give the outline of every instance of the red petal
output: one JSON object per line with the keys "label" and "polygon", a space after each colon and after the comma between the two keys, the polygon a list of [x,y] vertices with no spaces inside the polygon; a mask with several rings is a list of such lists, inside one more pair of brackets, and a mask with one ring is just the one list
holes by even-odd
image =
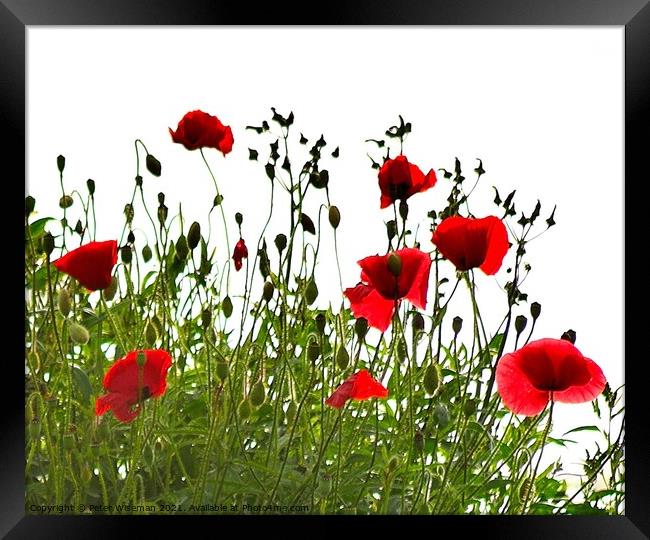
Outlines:
{"label": "red petal", "polygon": [[384,398],[388,396],[388,389],[384,387],[381,383],[373,378],[365,368],[354,375],[354,387],[351,394],[351,398],[358,400],[365,400],[373,397]]}
{"label": "red petal", "polygon": [[220,151],[225,155],[231,152],[234,143],[234,139],[231,128],[227,126],[221,139],[217,146]]}
{"label": "red petal", "polygon": [[402,270],[398,279],[401,285],[409,288],[404,296],[414,305],[422,309],[426,309],[426,303],[431,262],[429,255],[418,249],[412,248],[404,248],[395,252],[400,256],[402,263]]}
{"label": "red petal", "polygon": [[414,194],[423,192],[431,188],[436,184],[437,178],[433,169],[428,172],[426,177],[420,169],[420,168],[413,164],[410,164],[410,173],[412,186],[408,194],[409,197]]}
{"label": "red petal", "polygon": [[351,310],[356,318],[364,318],[368,320],[368,325],[378,329],[383,332],[389,327],[393,315],[394,307],[394,301],[383,297],[377,290],[370,286],[362,284],[360,284],[355,287],[346,289],[344,293],[351,302]]}
{"label": "red petal", "polygon": [[507,230],[503,222],[498,218],[494,216],[489,216],[481,220],[487,230],[487,249],[484,261],[480,268],[487,275],[494,275],[500,268],[504,258],[509,248],[509,244]]}
{"label": "red petal", "polygon": [[553,393],[553,400],[566,403],[579,403],[593,400],[601,394],[604,389],[607,382],[602,370],[595,362],[590,359],[585,357],[586,366],[590,376],[589,382],[582,385],[571,386],[565,390]]}
{"label": "red petal", "polygon": [[136,418],[140,412],[140,408],[138,407],[132,410],[133,403],[129,402],[126,396],[116,393],[110,393],[97,398],[95,408],[95,415],[100,416],[111,410],[117,419],[122,422],[129,422]]}
{"label": "red petal", "polygon": [[526,373],[522,370],[520,360],[521,355],[514,353],[503,355],[498,364],[496,371],[496,379],[497,389],[506,407],[514,413],[529,416],[535,416],[543,411],[549,400],[549,392],[537,389],[531,382]]}
{"label": "red petal", "polygon": [[[133,403],[137,402],[140,377],[137,361],[138,351],[131,351],[123,358],[115,362],[109,369],[104,378],[103,385],[106,390],[126,396]],[[171,356],[164,350],[144,350],[146,361],[142,373],[142,385],[148,387],[151,396],[158,396],[163,394],[166,388],[166,375],[172,363]]]}
{"label": "red petal", "polygon": [[354,387],[354,382],[348,379],[337,388],[332,394],[324,403],[335,408],[342,408],[350,397],[351,397],[351,393]]}
{"label": "red petal", "polygon": [[75,278],[82,285],[91,291],[108,288],[112,280],[112,270],[117,261],[117,242],[113,240],[101,242],[89,242],[70,252],[53,262],[54,266],[59,270]]}
{"label": "red petal", "polygon": [[390,271],[388,267],[388,255],[376,255],[367,257],[357,262],[362,270],[362,276],[366,278],[368,282],[373,288],[377,289],[379,293],[387,299],[393,300],[402,296],[408,291],[408,287],[401,287],[403,291],[399,290],[397,281],[395,277]]}

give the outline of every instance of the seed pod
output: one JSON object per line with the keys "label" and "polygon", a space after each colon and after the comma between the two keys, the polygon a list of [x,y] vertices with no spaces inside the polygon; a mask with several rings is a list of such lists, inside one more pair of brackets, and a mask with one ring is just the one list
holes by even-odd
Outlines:
{"label": "seed pod", "polygon": [[252,411],[251,402],[245,398],[240,403],[238,407],[238,414],[240,419],[246,421],[251,415]]}
{"label": "seed pod", "polygon": [[462,318],[458,316],[455,316],[452,322],[452,328],[454,332],[455,336],[456,335],[461,331],[463,322]]}
{"label": "seed pod", "polygon": [[434,412],[434,418],[436,422],[439,426],[443,428],[448,425],[450,420],[448,408],[444,404],[440,403],[435,406]]}
{"label": "seed pod", "polygon": [[521,334],[524,330],[526,328],[527,322],[527,318],[523,315],[518,315],[515,320],[515,328],[517,335]]}
{"label": "seed pod", "polygon": [[142,253],[143,261],[146,263],[150,261],[153,255],[151,247],[149,245],[145,245],[142,249]]}
{"label": "seed pod", "polygon": [[57,167],[60,173],[63,173],[65,167],[65,163],[66,161],[64,156],[63,155],[59,155],[57,158]]}
{"label": "seed pod", "polygon": [[187,243],[190,250],[194,250],[200,242],[201,236],[200,224],[197,222],[193,222],[190,227],[188,232],[187,239]]}
{"label": "seed pod", "polygon": [[224,314],[225,317],[228,318],[232,315],[233,309],[233,305],[231,300],[229,296],[226,296],[222,302],[222,310]]}
{"label": "seed pod", "polygon": [[416,334],[423,331],[425,326],[425,322],[423,317],[419,312],[415,312],[412,317],[412,322],[413,332]]}
{"label": "seed pod", "polygon": [[322,334],[324,333],[326,325],[326,318],[324,314],[320,313],[315,317],[315,324],[319,332]]}
{"label": "seed pod", "polygon": [[218,361],[216,365],[216,372],[218,377],[221,381],[225,381],[225,380],[228,376],[229,372],[229,368],[227,362],[223,361]]}
{"label": "seed pod", "polygon": [[148,346],[153,346],[157,339],[158,335],[157,329],[153,323],[149,321],[146,326],[145,331],[145,340]]}
{"label": "seed pod", "polygon": [[463,407],[463,411],[466,417],[473,415],[477,408],[477,401],[474,399],[467,399],[464,404]]}
{"label": "seed pod", "polygon": [[355,322],[355,332],[359,340],[363,340],[368,330],[368,324],[366,318],[358,318]]}
{"label": "seed pod", "polygon": [[345,347],[341,345],[338,350],[336,356],[336,363],[339,369],[344,370],[348,367],[350,358],[348,353]]}
{"label": "seed pod", "polygon": [[272,299],[274,291],[274,286],[272,282],[267,281],[264,283],[263,290],[263,297],[266,302],[268,302]]}
{"label": "seed pod", "polygon": [[132,254],[131,247],[127,245],[120,247],[120,253],[121,259],[124,264],[129,265],[132,261]]}
{"label": "seed pod", "polygon": [[408,203],[404,199],[400,200],[399,208],[399,212],[400,216],[403,220],[406,220],[408,216],[408,210],[409,212]]}
{"label": "seed pod", "polygon": [[69,335],[73,342],[77,344],[84,345],[89,341],[90,337],[89,333],[87,329],[81,325],[77,323],[72,321],[68,321],[68,331]]}
{"label": "seed pod", "polygon": [[427,394],[432,395],[435,393],[439,386],[440,382],[440,378],[438,369],[436,364],[429,364],[425,370],[423,381],[423,385],[425,390]]}
{"label": "seed pod", "polygon": [[287,244],[287,238],[285,234],[279,233],[275,238],[274,242],[277,249],[280,254],[281,254],[284,249],[286,248]]}
{"label": "seed pod", "polygon": [[42,241],[42,245],[44,253],[48,256],[51,254],[54,248],[54,239],[51,233],[47,232],[43,235]]}
{"label": "seed pod", "polygon": [[135,236],[132,230],[128,232],[127,239],[127,243],[132,244],[134,244],[135,240]]}
{"label": "seed pod", "polygon": [[163,192],[159,192],[157,196],[157,199],[159,203],[159,205],[164,205],[165,201],[165,195]]}
{"label": "seed pod", "polygon": [[113,276],[109,285],[106,289],[104,289],[102,293],[105,300],[109,301],[113,299],[117,291],[118,281],[117,283],[117,278]]}
{"label": "seed pod", "polygon": [[249,396],[251,404],[256,408],[260,406],[264,403],[265,399],[265,389],[262,381],[258,380],[251,389]]}
{"label": "seed pod", "polygon": [[340,212],[337,206],[332,205],[329,209],[328,216],[330,224],[333,229],[337,229],[340,223],[341,215],[340,217]]}
{"label": "seed pod", "polygon": [[402,262],[400,256],[395,253],[391,253],[388,258],[387,262],[389,271],[397,278],[401,273],[402,267]]}
{"label": "seed pod", "polygon": [[157,214],[159,223],[162,225],[166,222],[168,214],[168,208],[163,204],[161,204],[158,208]]}
{"label": "seed pod", "polygon": [[417,452],[421,454],[423,452],[424,448],[424,435],[422,431],[421,430],[417,430],[414,435],[414,446]]}
{"label": "seed pod", "polygon": [[178,239],[175,245],[176,257],[178,260],[183,261],[188,257],[189,251],[187,240],[185,236],[181,234]]}
{"label": "seed pod", "polygon": [[537,302],[533,302],[530,307],[530,312],[534,322],[540,315],[541,313],[541,305]]}
{"label": "seed pod", "polygon": [[95,181],[92,179],[88,179],[87,182],[87,187],[89,194],[92,197],[94,195],[95,191]]}
{"label": "seed pod", "polygon": [[202,327],[205,328],[209,327],[211,323],[212,317],[212,313],[210,308],[205,308],[202,310],[201,317]]}
{"label": "seed pod", "polygon": [[161,175],[161,165],[160,161],[150,154],[147,154],[145,163],[148,170],[153,176],[158,177]]}
{"label": "seed pod", "polygon": [[27,196],[25,199],[25,210],[26,216],[28,216],[34,211],[35,205],[35,198],[31,196]]}
{"label": "seed pod", "polygon": [[69,195],[65,195],[60,198],[59,203],[60,208],[66,209],[72,206],[73,204],[73,198]]}
{"label": "seed pod", "polygon": [[295,402],[291,401],[288,406],[286,413],[286,418],[289,425],[293,424],[296,418],[297,412],[297,406]]}
{"label": "seed pod", "polygon": [[71,309],[71,299],[67,289],[61,289],[59,292],[57,300],[58,300],[58,306],[59,310],[64,317],[67,317]]}
{"label": "seed pod", "polygon": [[319,357],[321,353],[321,349],[320,345],[317,340],[312,338],[309,343],[307,349],[307,355],[309,360],[313,363],[315,363]]}
{"label": "seed pod", "polygon": [[307,284],[305,291],[305,299],[308,305],[311,305],[316,299],[318,295],[318,288],[313,278],[312,277]]}
{"label": "seed pod", "polygon": [[238,211],[235,215],[235,220],[238,225],[241,226],[243,221],[243,215],[239,212]]}

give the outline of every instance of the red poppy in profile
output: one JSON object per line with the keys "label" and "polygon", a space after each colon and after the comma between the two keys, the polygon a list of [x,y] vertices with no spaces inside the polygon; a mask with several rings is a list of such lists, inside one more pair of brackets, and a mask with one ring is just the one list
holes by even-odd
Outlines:
{"label": "red poppy in profile", "polygon": [[515,352],[503,356],[497,366],[496,375],[497,389],[506,407],[514,413],[529,416],[534,416],[542,412],[550,400],[567,403],[579,403],[594,400],[605,388],[606,380],[601,368],[589,358],[585,357],[571,342],[561,339],[546,338],[531,342]]}
{"label": "red poppy in profile", "polygon": [[242,237],[236,244],[232,257],[234,261],[236,271],[239,271],[242,267],[242,258],[248,258],[248,250]]}
{"label": "red poppy in profile", "polygon": [[[111,409],[117,419],[122,422],[129,422],[137,417],[141,409],[140,405],[146,398],[162,396],[166,389],[166,381],[167,373],[172,363],[171,355],[163,350],[130,351],[125,357],[114,362],[105,375],[103,382],[103,386],[107,393],[97,398],[95,408],[96,415],[101,416]],[[138,353],[144,353],[145,359],[143,367],[138,365]]]}
{"label": "red poppy in profile", "polygon": [[397,278],[389,268],[388,261],[392,254],[371,256],[365,258],[357,262],[362,267],[361,282],[355,287],[346,289],[344,293],[351,302],[351,309],[356,318],[366,318],[369,325],[378,329],[383,332],[388,328],[397,302],[405,298],[418,308],[425,309],[431,260],[427,254],[415,248],[404,248],[395,252],[401,263],[401,269]]}
{"label": "red poppy in profile", "polygon": [[342,408],[349,399],[362,400],[366,400],[373,397],[384,398],[388,396],[388,389],[372,377],[367,370],[363,369],[352,375],[341,384],[324,403],[335,408]]}
{"label": "red poppy in profile", "polygon": [[459,216],[451,216],[443,220],[436,228],[432,237],[432,241],[437,247],[440,253],[454,264],[459,271],[463,271],[478,267],[487,275],[494,275],[499,269],[509,247],[508,236],[505,225],[498,217],[490,216],[483,218],[471,218]]}
{"label": "red poppy in profile", "polygon": [[416,165],[409,163],[408,159],[403,155],[399,155],[395,158],[386,160],[378,174],[380,191],[381,189],[380,207],[385,208],[389,206],[394,202],[398,200],[405,200],[417,193],[423,192],[435,185],[437,180],[435,172],[432,168],[426,175]]}
{"label": "red poppy in profile", "polygon": [[224,126],[218,118],[200,110],[197,110],[186,113],[179,123],[176,132],[169,128],[170,133],[174,142],[182,144],[189,150],[194,150],[200,148],[214,148],[220,151],[225,155],[231,152],[234,141],[233,135],[230,126]]}
{"label": "red poppy in profile", "polygon": [[99,242],[90,242],[75,249],[53,262],[54,266],[59,270],[75,278],[78,282],[89,290],[93,291],[107,288],[110,284],[112,279],[112,270],[117,261],[117,242],[113,240]]}

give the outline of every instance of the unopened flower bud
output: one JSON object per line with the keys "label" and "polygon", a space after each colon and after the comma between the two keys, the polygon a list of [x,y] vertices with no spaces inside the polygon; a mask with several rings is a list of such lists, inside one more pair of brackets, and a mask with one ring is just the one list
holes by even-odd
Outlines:
{"label": "unopened flower bud", "polygon": [[28,216],[34,211],[35,205],[35,198],[31,196],[27,196],[25,199],[25,210],[26,216]]}
{"label": "unopened flower bud", "polygon": [[541,312],[541,305],[537,302],[533,302],[530,307],[530,312],[532,317],[534,321],[540,316]]}
{"label": "unopened flower bud", "polygon": [[324,333],[325,328],[326,324],[326,318],[324,314],[320,313],[315,317],[315,323],[318,330],[321,334]]}
{"label": "unopened flower bud", "polygon": [[240,403],[238,407],[238,415],[240,419],[245,421],[250,417],[252,413],[252,409],[250,401],[247,399],[243,399]]}
{"label": "unopened flower bud", "polygon": [[226,296],[222,302],[222,303],[221,307],[225,317],[228,318],[232,315],[233,309],[233,305],[231,300],[229,296]]}
{"label": "unopened flower bud", "polygon": [[397,232],[397,226],[395,220],[391,220],[386,223],[387,234],[389,241],[391,240],[396,236]]}
{"label": "unopened flower bud", "polygon": [[305,298],[307,305],[311,305],[315,301],[318,296],[318,288],[314,279],[313,278],[309,280],[305,289]]}
{"label": "unopened flower bud", "polygon": [[449,410],[444,404],[440,403],[435,406],[434,412],[434,418],[436,422],[440,427],[444,427],[449,424],[450,419],[449,414]]}
{"label": "unopened flower bud", "polygon": [[193,222],[190,227],[188,232],[187,239],[187,243],[190,250],[194,250],[200,242],[201,236],[200,224],[197,222]]}
{"label": "unopened flower bud", "polygon": [[417,430],[414,435],[414,446],[416,450],[418,453],[422,453],[424,449],[424,435],[422,431],[421,430]]}
{"label": "unopened flower bud", "polygon": [[77,220],[74,230],[78,235],[82,235],[83,231],[83,226],[80,220]]}
{"label": "unopened flower bud", "polygon": [[396,253],[391,253],[388,258],[388,263],[387,261],[389,271],[396,277],[400,276],[402,269],[402,261],[400,256]]}
{"label": "unopened flower bud", "polygon": [[252,387],[249,396],[251,403],[254,407],[259,407],[264,403],[266,395],[265,394],[265,389],[262,381],[258,380]]}
{"label": "unopened flower bud", "polygon": [[452,328],[454,332],[455,336],[456,335],[461,331],[463,321],[461,317],[457,316],[456,315],[452,321]]}
{"label": "unopened flower bud", "polygon": [[183,261],[188,257],[189,251],[187,240],[185,236],[181,234],[178,239],[175,245],[175,254],[178,260]]}
{"label": "unopened flower bud", "polygon": [[116,277],[112,277],[111,282],[107,288],[103,290],[102,294],[105,300],[109,301],[113,299],[117,291],[118,282]]}
{"label": "unopened flower bud", "polygon": [[145,245],[142,249],[142,256],[145,263],[149,262],[150,261],[153,255],[151,247],[149,245]]}
{"label": "unopened flower bud", "polygon": [[68,321],[68,332],[70,337],[73,342],[77,344],[84,345],[89,341],[90,337],[89,333],[87,329],[81,325],[77,323],[72,321]]}
{"label": "unopened flower bud", "polygon": [[408,203],[404,199],[400,200],[399,209],[399,214],[401,218],[405,221],[407,219],[409,210]]}
{"label": "unopened flower bud", "polygon": [[158,208],[157,215],[159,223],[162,225],[166,222],[168,214],[168,208],[163,204],[161,204]]}
{"label": "unopened flower bud", "polygon": [[338,350],[336,356],[336,363],[339,369],[344,370],[348,367],[350,357],[345,347],[341,345]]}
{"label": "unopened flower bud", "polygon": [[407,356],[407,350],[406,343],[404,339],[399,339],[398,343],[397,344],[397,357],[400,362],[404,362],[406,360]]}
{"label": "unopened flower bud", "polygon": [[54,239],[51,233],[47,232],[46,232],[42,238],[42,242],[43,250],[48,257],[52,252],[54,248]]}
{"label": "unopened flower bud", "polygon": [[470,416],[476,411],[477,407],[477,403],[475,399],[467,399],[464,404],[463,407],[463,411],[465,415],[469,417]]}
{"label": "unopened flower bud", "polygon": [[130,230],[128,235],[127,238],[127,243],[132,244],[135,242],[135,236],[132,230]]}
{"label": "unopened flower bud", "polygon": [[312,338],[309,343],[307,349],[307,355],[309,360],[314,364],[321,354],[321,349],[320,345],[317,340]]}
{"label": "unopened flower bud", "polygon": [[69,195],[65,195],[60,198],[59,203],[60,208],[66,209],[72,206],[73,204],[73,198]]}
{"label": "unopened flower bud", "polygon": [[396,456],[392,456],[389,461],[388,464],[388,471],[391,472],[397,469],[399,465],[399,458]]}
{"label": "unopened flower bud", "polygon": [[296,403],[292,401],[292,402],[289,403],[286,413],[286,417],[288,424],[293,424],[296,418],[297,414],[297,407]]}
{"label": "unopened flower bud", "polygon": [[274,286],[272,282],[268,281],[267,280],[264,284],[263,289],[263,297],[266,302],[268,302],[272,299],[274,291]]}
{"label": "unopened flower bud", "polygon": [[368,324],[366,318],[357,318],[355,322],[355,332],[359,340],[363,340],[368,330]]}
{"label": "unopened flower bud", "polygon": [[575,344],[576,338],[576,333],[574,330],[570,329],[568,330],[562,334],[561,339],[568,341],[573,344]]}
{"label": "unopened flower bud", "polygon": [[330,206],[328,216],[330,224],[333,229],[337,229],[340,223],[341,216],[339,210],[337,206]]}
{"label": "unopened flower bud", "polygon": [[161,165],[160,161],[151,154],[147,154],[145,163],[148,170],[153,176],[158,177],[161,175]]}
{"label": "unopened flower bud", "polygon": [[121,259],[124,264],[129,265],[132,261],[132,251],[130,246],[126,245],[120,248],[120,253]]}
{"label": "unopened flower bud", "polygon": [[241,226],[243,221],[243,217],[241,213],[239,212],[238,211],[235,215],[235,220],[238,225]]}
{"label": "unopened flower bud", "polygon": [[222,381],[223,381],[228,377],[229,369],[227,362],[223,361],[218,361],[216,365],[216,371],[218,378]]}
{"label": "unopened flower bud", "polygon": [[145,340],[148,346],[153,346],[157,339],[158,335],[156,328],[151,321],[147,323],[145,330]]}
{"label": "unopened flower bud", "polygon": [[58,306],[59,310],[64,317],[67,317],[71,309],[71,299],[69,293],[66,289],[61,289],[59,292],[57,300],[58,300]]}
{"label": "unopened flower bud", "polygon": [[434,395],[439,386],[440,379],[439,372],[437,366],[433,364],[429,364],[425,370],[423,381],[423,385],[426,393],[430,395]]}
{"label": "unopened flower bud", "polygon": [[287,238],[285,234],[279,233],[275,238],[274,242],[277,249],[280,254],[281,254],[284,249],[286,248],[287,244]]}
{"label": "unopened flower bud", "polygon": [[93,196],[94,195],[96,186],[95,185],[95,181],[92,179],[88,179],[87,182],[87,187],[89,194],[89,195]]}
{"label": "unopened flower bud", "polygon": [[518,315],[515,320],[515,328],[517,335],[521,334],[524,330],[526,328],[527,322],[527,318],[523,315]]}
{"label": "unopened flower bud", "polygon": [[201,317],[202,327],[205,328],[209,327],[211,323],[212,319],[212,313],[210,308],[205,308],[202,310]]}
{"label": "unopened flower bud", "polygon": [[414,333],[420,332],[424,330],[425,324],[425,322],[423,316],[418,312],[414,312],[412,318],[412,325]]}
{"label": "unopened flower bud", "polygon": [[57,158],[57,167],[60,173],[62,173],[64,170],[66,161],[64,156],[63,155],[59,155]]}

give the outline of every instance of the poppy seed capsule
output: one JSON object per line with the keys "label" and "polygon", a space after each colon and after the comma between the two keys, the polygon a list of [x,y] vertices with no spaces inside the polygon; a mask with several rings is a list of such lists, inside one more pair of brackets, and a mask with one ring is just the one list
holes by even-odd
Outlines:
{"label": "poppy seed capsule", "polygon": [[463,406],[463,410],[465,415],[469,417],[470,416],[476,411],[477,407],[477,403],[475,399],[469,399],[467,400],[466,400]]}
{"label": "poppy seed capsule", "polygon": [[456,335],[461,331],[463,321],[461,317],[457,316],[455,316],[452,322],[452,328],[454,332],[455,336]]}
{"label": "poppy seed capsule", "polygon": [[228,376],[229,372],[229,368],[227,363],[224,361],[219,361],[216,365],[216,372],[218,377],[221,381],[225,381],[225,380]]}
{"label": "poppy seed capsule", "polygon": [[305,292],[305,299],[308,305],[310,305],[315,301],[318,296],[318,288],[314,280],[315,279],[310,279],[306,287]]}
{"label": "poppy seed capsule", "polygon": [[241,226],[243,221],[243,215],[239,212],[238,211],[235,215],[235,220],[238,225]]}
{"label": "poppy seed capsule", "polygon": [[258,380],[251,389],[249,396],[251,403],[254,407],[259,407],[264,403],[265,399],[265,389],[262,381]]}
{"label": "poppy seed capsule", "polygon": [[164,205],[165,201],[165,195],[163,192],[159,192],[157,196],[157,199],[160,205]]}
{"label": "poppy seed capsule", "polygon": [[142,256],[145,263],[149,262],[151,260],[153,253],[152,255],[152,250],[149,245],[145,245],[142,249]]}
{"label": "poppy seed capsule", "polygon": [[48,256],[51,254],[54,248],[54,239],[51,233],[47,232],[48,233],[45,233],[42,239],[42,245],[44,253]]}
{"label": "poppy seed capsule", "polygon": [[324,333],[326,325],[326,318],[324,314],[320,313],[315,317],[315,324],[319,332],[322,334]]}
{"label": "poppy seed capsule", "polygon": [[130,246],[126,245],[120,248],[120,253],[121,259],[124,264],[129,265],[132,261],[132,252]]}
{"label": "poppy seed capsule", "polygon": [[266,302],[268,302],[272,299],[274,291],[274,286],[272,282],[267,281],[264,283],[263,290],[263,297]]}
{"label": "poppy seed capsule", "polygon": [[58,306],[59,310],[64,317],[67,317],[70,311],[71,307],[71,299],[67,289],[62,289],[59,293],[57,298],[58,302]]}
{"label": "poppy seed capsule", "polygon": [[391,253],[388,258],[387,264],[390,272],[396,277],[400,276],[402,269],[402,261],[399,255],[395,253]]}
{"label": "poppy seed capsule", "polygon": [[69,195],[65,195],[60,198],[59,202],[59,206],[64,209],[66,209],[72,206],[73,204],[73,200],[71,196]]}
{"label": "poppy seed capsule", "polygon": [[107,288],[103,290],[102,294],[103,294],[105,300],[109,301],[113,299],[117,291],[118,282],[117,281],[116,277],[112,277],[111,282]]}
{"label": "poppy seed capsule", "polygon": [[31,196],[27,196],[25,199],[25,208],[26,216],[28,216],[34,211],[35,205],[35,198]]}
{"label": "poppy seed capsule", "polygon": [[530,307],[530,312],[532,317],[534,321],[540,316],[541,312],[541,305],[537,302],[533,302]]}
{"label": "poppy seed capsule", "polygon": [[188,232],[187,239],[187,243],[190,250],[194,250],[198,245],[201,239],[201,235],[200,224],[197,222],[193,222],[190,227]]}
{"label": "poppy seed capsule", "polygon": [[440,379],[438,370],[436,365],[431,364],[426,367],[423,381],[423,385],[425,390],[427,394],[432,395],[435,393],[439,386]]}
{"label": "poppy seed capsule", "polygon": [[57,167],[60,173],[62,173],[64,170],[66,161],[64,156],[63,155],[59,155],[57,158]]}
{"label": "poppy seed capsule", "polygon": [[358,318],[355,322],[355,332],[359,340],[363,340],[368,330],[368,324],[366,318]]}
{"label": "poppy seed capsule", "polygon": [[148,170],[153,176],[158,177],[161,175],[161,165],[160,161],[151,154],[147,154],[145,163]]}
{"label": "poppy seed capsule", "polygon": [[575,331],[571,329],[568,330],[562,334],[561,339],[564,340],[568,341],[573,344],[575,344],[576,338],[577,336]]}
{"label": "poppy seed capsule", "polygon": [[341,345],[338,350],[336,356],[336,363],[339,369],[344,370],[348,367],[350,358],[348,353],[345,347]]}
{"label": "poppy seed capsule", "polygon": [[251,404],[249,400],[245,398],[240,403],[238,407],[238,415],[241,420],[247,420],[251,416],[252,410]]}
{"label": "poppy seed capsule", "polygon": [[277,249],[280,254],[281,254],[284,249],[286,248],[287,244],[287,238],[285,234],[279,233],[275,238],[274,242]]}
{"label": "poppy seed capsule", "polygon": [[340,223],[341,215],[340,217],[340,212],[337,206],[330,206],[328,216],[330,224],[333,229],[337,229]]}
{"label": "poppy seed capsule", "polygon": [[316,339],[311,339],[308,346],[307,351],[307,355],[309,360],[313,363],[315,363],[319,357],[321,352],[321,348],[320,345]]}
{"label": "poppy seed capsule", "polygon": [[527,319],[526,317],[522,315],[518,315],[515,320],[515,329],[518,335],[522,333],[526,327],[527,323]]}
{"label": "poppy seed capsule", "polygon": [[93,196],[95,192],[95,181],[92,179],[88,179],[87,182],[87,187],[89,194],[89,195]]}
{"label": "poppy seed capsule", "polygon": [[168,213],[168,208],[163,204],[161,204],[158,209],[157,214],[158,220],[161,225],[165,223],[167,219]]}
{"label": "poppy seed capsule", "polygon": [[68,332],[71,339],[74,343],[78,344],[83,345],[87,344],[90,338],[89,333],[87,329],[81,325],[72,321],[68,321]]}
{"label": "poppy seed capsule", "polygon": [[226,296],[222,302],[222,310],[224,314],[225,317],[228,318],[232,315],[233,309],[233,305],[231,300],[229,296]]}

